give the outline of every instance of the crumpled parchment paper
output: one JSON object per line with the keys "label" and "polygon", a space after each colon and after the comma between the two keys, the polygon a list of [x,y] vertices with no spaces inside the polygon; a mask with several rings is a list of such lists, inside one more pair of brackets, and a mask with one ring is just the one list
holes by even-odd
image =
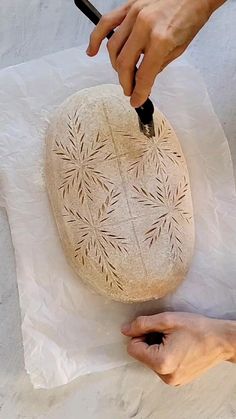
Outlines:
{"label": "crumpled parchment paper", "polygon": [[122,365],[132,361],[126,353],[125,342],[120,333],[120,325],[138,314],[154,313],[161,309],[174,310],[197,311],[212,316],[236,318],[236,205],[232,165],[228,145],[222,129],[213,111],[207,92],[199,74],[181,60],[171,65],[158,77],[152,98],[174,127],[181,143],[188,163],[194,204],[196,231],[196,246],[192,266],[187,278],[174,294],[158,302],[128,305],[109,301],[91,291],[72,272],[65,259],[49,204],[44,182],[43,165],[44,134],[52,111],[70,95],[83,88],[104,83],[118,82],[105,53],[101,53],[95,60],[87,59],[82,48],[74,48],[44,58],[2,70],[0,77],[0,201],[7,209],[15,252],[22,321],[22,328],[26,369],[34,386],[38,388],[50,388],[67,383],[81,375]]}

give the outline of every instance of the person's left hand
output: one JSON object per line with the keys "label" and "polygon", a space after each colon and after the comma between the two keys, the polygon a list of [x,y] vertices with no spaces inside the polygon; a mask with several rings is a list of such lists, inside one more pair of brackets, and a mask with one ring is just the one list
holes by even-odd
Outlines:
{"label": "person's left hand", "polygon": [[[199,315],[188,313],[180,313],[168,312],[150,316],[139,317],[131,323],[123,326],[122,333],[131,338],[128,344],[128,353],[136,359],[145,364],[155,372],[165,383],[176,386],[185,384],[197,377],[210,368],[225,360],[229,360],[235,363],[235,348],[231,341],[233,335],[235,340],[236,326],[234,322],[213,319]],[[163,343],[149,346],[146,342],[146,335],[154,332],[164,333]]]}

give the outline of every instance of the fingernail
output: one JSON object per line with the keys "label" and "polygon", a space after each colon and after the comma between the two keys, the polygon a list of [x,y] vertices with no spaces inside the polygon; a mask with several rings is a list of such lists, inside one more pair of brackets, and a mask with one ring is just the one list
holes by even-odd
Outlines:
{"label": "fingernail", "polygon": [[123,324],[121,328],[121,332],[124,334],[128,333],[130,329],[130,323],[127,323]]}
{"label": "fingernail", "polygon": [[135,108],[139,107],[140,106],[139,104],[138,97],[135,95],[131,97],[130,102],[131,106]]}

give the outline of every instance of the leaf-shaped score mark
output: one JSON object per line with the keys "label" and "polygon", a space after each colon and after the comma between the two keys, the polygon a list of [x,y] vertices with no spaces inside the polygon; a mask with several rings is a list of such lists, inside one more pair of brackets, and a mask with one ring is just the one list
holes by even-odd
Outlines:
{"label": "leaf-shaped score mark", "polygon": [[67,223],[73,224],[73,229],[78,239],[75,250],[75,257],[80,259],[82,264],[91,263],[91,259],[95,260],[98,264],[106,282],[112,287],[115,285],[121,290],[123,290],[117,269],[114,262],[111,262],[111,249],[123,254],[128,254],[128,244],[126,238],[111,230],[107,222],[111,220],[112,214],[115,211],[120,193],[113,189],[107,194],[106,198],[98,210],[96,219],[89,218],[82,216],[79,212],[65,206],[64,208],[65,212],[64,216],[66,219]]}
{"label": "leaf-shaped score mark", "polygon": [[64,169],[62,175],[62,180],[59,189],[62,193],[63,199],[72,189],[76,189],[78,194],[79,200],[83,204],[86,198],[92,200],[92,185],[95,185],[103,189],[108,193],[110,186],[114,184],[96,168],[97,164],[100,162],[102,163],[112,158],[112,154],[106,151],[108,139],[101,139],[99,132],[92,141],[86,140],[86,133],[82,131],[82,126],[79,122],[79,116],[77,111],[73,116],[68,115],[67,130],[68,134],[67,138],[64,142],[57,139],[55,143],[54,153],[64,162]]}
{"label": "leaf-shaped score mark", "polygon": [[142,187],[139,187],[133,184],[133,188],[137,195],[133,196],[133,199],[137,200],[137,201],[145,206],[148,206],[152,208],[161,208],[164,203],[164,197],[161,192],[160,193],[157,189],[156,193],[153,193],[146,190]]}

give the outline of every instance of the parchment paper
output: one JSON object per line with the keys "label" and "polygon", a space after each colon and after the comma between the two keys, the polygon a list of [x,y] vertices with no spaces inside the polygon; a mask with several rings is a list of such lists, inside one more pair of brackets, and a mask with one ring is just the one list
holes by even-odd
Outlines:
{"label": "parchment paper", "polygon": [[103,83],[118,82],[105,53],[93,60],[85,58],[84,48],[75,48],[34,61],[0,71],[0,192],[1,202],[7,209],[15,252],[22,321],[22,328],[26,369],[34,386],[38,388],[50,388],[64,384],[81,375],[122,365],[133,361],[126,355],[125,342],[120,333],[120,325],[138,314],[152,313],[162,309],[197,311],[216,317],[236,318],[236,206],[232,164],[227,143],[222,129],[213,111],[204,85],[198,73],[182,61],[176,62],[167,68],[159,77],[153,93],[153,100],[174,126],[184,151],[189,169],[194,205],[196,228],[196,246],[193,263],[187,278],[175,294],[161,301],[134,305],[126,305],[109,301],[91,292],[72,272],[65,259],[49,204],[45,188],[43,172],[43,155],[44,135],[51,112],[70,95],[83,88]]}

